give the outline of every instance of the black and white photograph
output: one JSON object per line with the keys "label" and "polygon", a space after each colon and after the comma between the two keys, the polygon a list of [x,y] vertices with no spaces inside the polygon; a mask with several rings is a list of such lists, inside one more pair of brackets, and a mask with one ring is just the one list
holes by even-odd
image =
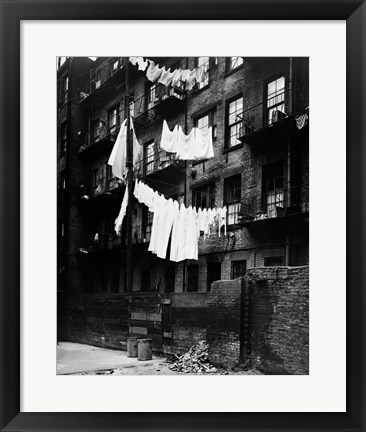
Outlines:
{"label": "black and white photograph", "polygon": [[57,375],[309,375],[309,57],[130,57],[57,57]]}

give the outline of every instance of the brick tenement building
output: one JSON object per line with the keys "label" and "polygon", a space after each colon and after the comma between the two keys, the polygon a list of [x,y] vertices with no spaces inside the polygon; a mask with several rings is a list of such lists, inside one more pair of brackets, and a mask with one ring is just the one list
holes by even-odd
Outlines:
{"label": "brick tenement building", "polygon": [[[147,334],[152,336],[156,350],[168,345],[172,336],[169,314],[169,292],[207,292],[214,281],[234,279],[245,275],[247,268],[266,266],[300,266],[308,264],[308,215],[309,147],[308,122],[298,127],[297,119],[302,115],[309,116],[309,67],[307,58],[207,58],[149,58],[162,66],[186,69],[205,68],[205,81],[188,92],[183,85],[168,87],[148,81],[144,73],[123,58],[83,58],[68,58],[58,70],[58,174],[59,178],[58,247],[58,288],[61,293],[59,319],[60,337],[117,347],[127,334]],[[132,286],[127,286],[126,271],[126,219],[120,237],[114,234],[114,221],[119,211],[125,186],[113,176],[107,162],[121,124],[125,118],[126,75],[129,79],[130,110],[138,141],[143,147],[143,155],[136,176],[166,196],[196,207],[220,207],[226,205],[228,210],[227,233],[199,239],[199,259],[176,263],[158,258],[147,250],[151,231],[152,216],[143,205],[134,200],[132,215],[133,269]],[[215,158],[199,162],[178,162],[159,148],[164,118],[171,129],[178,123],[187,134],[194,127],[205,128],[212,125]]]}

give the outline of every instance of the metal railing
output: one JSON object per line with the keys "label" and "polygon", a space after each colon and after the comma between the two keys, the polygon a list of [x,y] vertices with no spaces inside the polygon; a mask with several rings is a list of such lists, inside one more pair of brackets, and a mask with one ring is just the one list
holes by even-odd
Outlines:
{"label": "metal railing", "polygon": [[[78,248],[78,252],[82,254],[88,254],[102,251],[118,249],[125,248],[127,245],[127,231],[124,225],[121,232],[118,236],[114,231],[98,233],[96,240],[94,235],[94,239],[87,244],[80,244]],[[150,239],[151,231],[151,224],[147,224],[143,225],[132,225],[132,244],[135,245],[140,244],[149,243]]]}
{"label": "metal railing", "polygon": [[93,198],[99,196],[116,189],[122,186],[122,182],[113,175],[109,175],[98,178],[96,181],[91,180],[89,188],[84,193],[90,197],[88,198]]}
{"label": "metal railing", "polygon": [[288,188],[278,189],[245,199],[241,203],[238,209],[238,223],[252,222],[262,220],[282,217],[309,212],[309,184],[304,184],[299,186]]}
{"label": "metal railing", "polygon": [[169,153],[164,150],[159,149],[161,150],[155,151],[150,155],[146,155],[141,159],[137,162],[140,164],[140,169],[143,175],[146,176],[157,172],[164,169],[169,166],[184,167],[184,161],[178,160],[176,159],[176,155],[173,153]]}
{"label": "metal railing", "polygon": [[[279,92],[268,98],[263,100],[259,103],[244,109],[242,113],[238,114],[238,119],[241,123],[238,136],[241,137],[254,132],[271,126],[287,118],[295,116],[305,110],[309,105],[309,89],[307,85],[303,87],[297,87],[291,90]],[[244,108],[245,106],[245,99],[244,101]]]}

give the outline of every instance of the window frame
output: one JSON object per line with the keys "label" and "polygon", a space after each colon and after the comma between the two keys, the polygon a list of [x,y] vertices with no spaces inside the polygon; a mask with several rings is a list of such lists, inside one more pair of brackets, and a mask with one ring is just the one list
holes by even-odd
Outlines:
{"label": "window frame", "polygon": [[[154,144],[155,144],[154,140],[152,140],[144,144],[143,153],[143,171],[145,176],[150,174],[154,172],[155,164],[155,153]],[[152,149],[152,152],[149,156],[148,151],[149,147],[150,148]],[[149,166],[151,166],[151,169],[148,169]]]}
{"label": "window frame", "polygon": [[[215,182],[211,182],[209,183],[204,185],[196,188],[192,187],[192,206],[196,207],[196,209],[200,208],[204,209],[213,208],[215,207],[215,202],[216,184]],[[208,188],[207,189],[206,200],[207,202],[205,207],[202,206],[202,192],[200,190]],[[200,193],[201,195],[201,202],[199,206],[197,204],[197,194]],[[209,189],[212,188],[212,190]]]}
{"label": "window frame", "polygon": [[[108,110],[107,116],[108,120],[108,134],[110,134],[110,135],[116,132],[118,128],[119,124],[119,104],[116,105]],[[113,113],[115,110],[115,117],[114,115],[115,120],[115,124],[111,127],[111,119],[113,118],[111,115],[112,111]]]}
{"label": "window frame", "polygon": [[[229,124],[230,112],[230,105],[240,99],[242,100],[242,108],[241,115],[244,111],[244,97],[242,92],[226,100],[225,105],[225,147],[224,145],[225,150],[234,149],[242,145],[242,142],[237,143],[234,145],[230,145],[231,139],[231,128],[235,126],[238,127],[237,135],[236,136],[236,140],[239,142],[238,137],[240,134],[240,129],[242,125],[243,119],[241,118],[235,122]],[[237,117],[240,114],[236,114]]]}
{"label": "window frame", "polygon": [[[244,64],[244,59],[242,56],[239,56],[235,57],[226,57],[226,75],[228,75],[242,68]],[[235,59],[241,58],[242,60],[242,61],[238,66],[232,67],[232,60],[233,58],[237,58]]]}
{"label": "window frame", "polygon": [[[244,259],[240,260],[232,260],[231,263],[231,280],[233,280],[237,278],[245,276],[245,275],[247,271],[247,260],[242,260]],[[241,268],[244,264],[245,270],[243,274],[241,270]],[[235,275],[238,273],[238,269],[235,269],[235,266],[239,266],[239,275]]]}
{"label": "window frame", "polygon": [[198,125],[199,120],[207,116],[208,118],[208,126],[206,127],[211,127],[212,129],[212,137],[213,141],[217,140],[217,111],[216,107],[214,107],[207,111],[194,117],[194,125],[196,128],[200,127]]}
{"label": "window frame", "polygon": [[[263,105],[265,110],[264,115],[265,125],[270,126],[274,124],[271,119],[269,114],[271,110],[282,105],[284,106],[284,114],[286,111],[286,97],[287,89],[286,91],[287,78],[285,73],[280,73],[266,80],[264,88],[265,96]],[[269,98],[268,88],[271,83],[277,82],[277,81],[282,78],[284,79],[284,85],[282,93],[277,94],[277,89],[274,95]],[[270,99],[276,98],[281,95],[283,95],[283,101],[275,104],[268,107],[268,103]]]}
{"label": "window frame", "polygon": [[194,65],[197,70],[199,67],[203,67],[207,64],[207,69],[205,72],[206,75],[207,73],[207,77],[204,83],[201,87],[201,83],[196,83],[194,87],[195,94],[196,93],[202,91],[206,89],[210,86],[210,77],[211,61],[211,57],[207,57],[208,60],[200,65],[199,64],[199,59],[203,58],[207,58],[205,56],[201,56],[199,57],[195,57],[194,60]]}
{"label": "window frame", "polygon": [[[227,208],[227,217],[226,221],[228,227],[230,226],[234,226],[238,225],[238,215],[240,214],[240,210],[242,197],[241,188],[242,190],[242,177],[241,173],[225,178],[224,181],[224,201],[223,199],[224,204]],[[240,193],[238,198],[228,199],[228,192],[230,184],[229,182],[234,182],[236,178],[240,180],[239,184],[239,188],[234,186],[233,190],[234,196],[239,189]],[[239,205],[236,212],[229,213],[229,206],[234,206],[238,204]],[[235,222],[229,224],[229,216],[232,214],[236,215]]]}
{"label": "window frame", "polygon": [[66,74],[62,77],[62,92],[61,99],[62,105],[64,105],[68,102],[69,98],[69,76],[70,75]]}

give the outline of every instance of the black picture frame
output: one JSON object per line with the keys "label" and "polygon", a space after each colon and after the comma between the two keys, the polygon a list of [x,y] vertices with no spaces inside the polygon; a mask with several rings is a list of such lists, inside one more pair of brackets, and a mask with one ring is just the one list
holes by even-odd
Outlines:
{"label": "black picture frame", "polygon": [[[365,1],[347,0],[322,0],[316,1],[294,0],[252,0],[204,1],[176,0],[168,3],[161,0],[73,1],[0,0],[1,28],[1,136],[0,173],[1,177],[0,262],[1,287],[0,406],[1,412],[0,431],[151,431],[209,431],[281,431],[285,430],[300,431],[310,430],[365,431],[365,308],[365,173],[365,146],[366,6]],[[347,20],[347,204],[347,324],[347,413],[146,413],[142,414],[128,413],[20,413],[20,256],[20,126],[20,20],[38,20],[181,19],[209,20],[256,19]]]}

